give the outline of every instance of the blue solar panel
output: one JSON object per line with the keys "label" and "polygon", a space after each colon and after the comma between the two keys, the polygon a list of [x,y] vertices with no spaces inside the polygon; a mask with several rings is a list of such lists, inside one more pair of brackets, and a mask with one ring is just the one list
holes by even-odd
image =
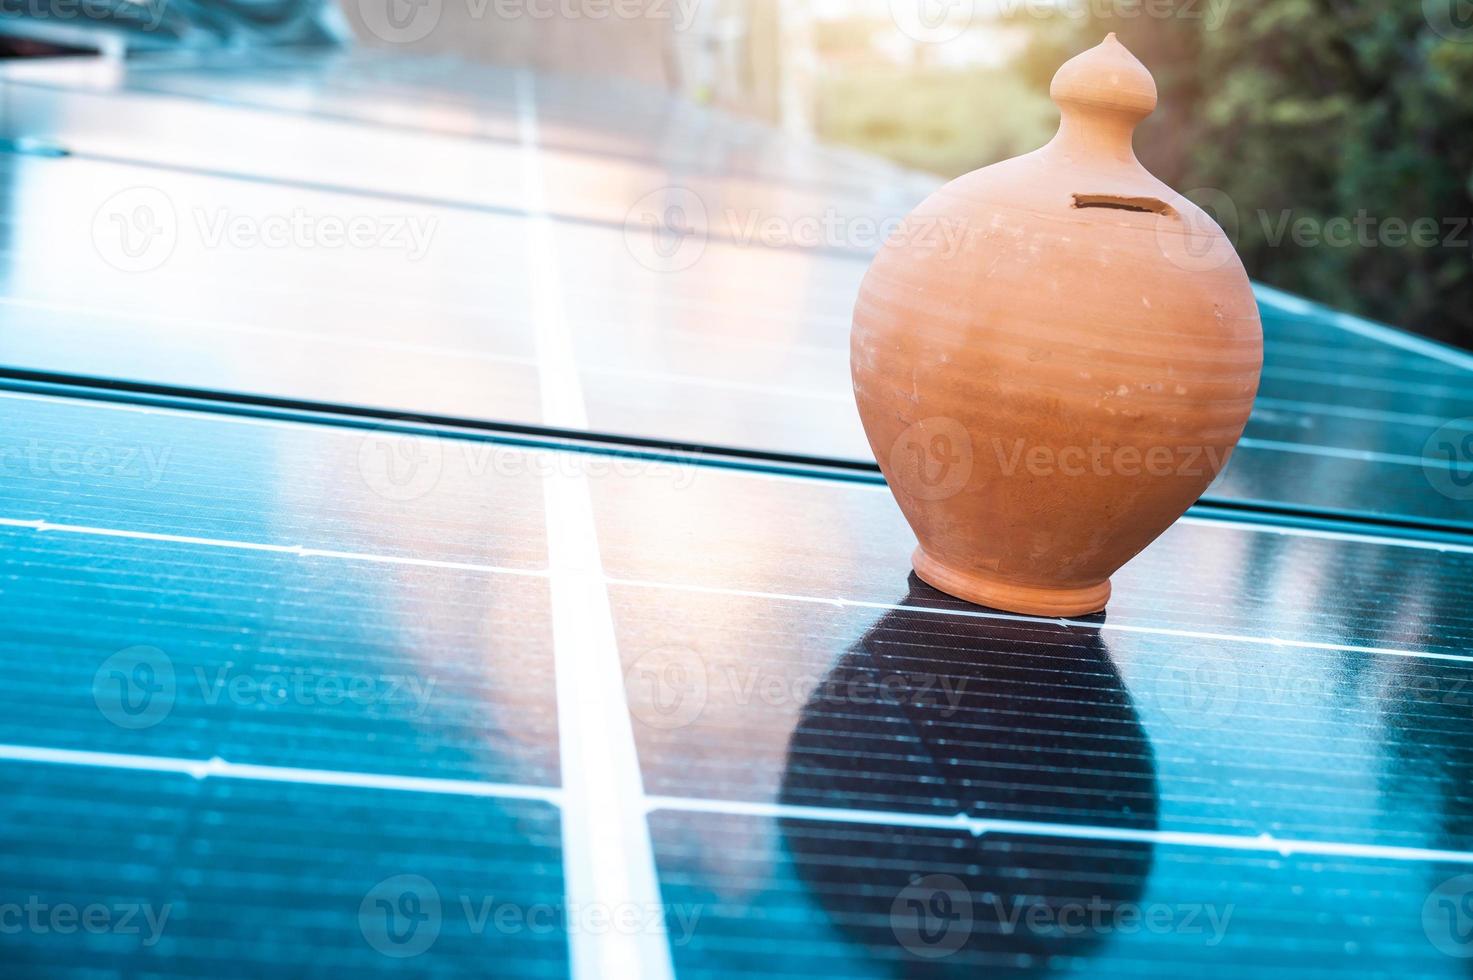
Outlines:
{"label": "blue solar panel", "polygon": [[[1470,513],[1435,446],[1473,417],[1470,356],[1264,288],[1265,382],[1242,446],[1203,502],[1118,574],[1106,614],[1054,621],[978,608],[937,593],[909,574],[913,538],[876,474],[853,415],[846,366],[848,308],[870,252],[862,244],[741,241],[716,228],[689,267],[652,266],[637,218],[642,194],[672,186],[693,190],[713,214],[902,213],[931,180],[633,89],[380,55],[278,53],[144,60],[103,78],[66,66],[8,69],[6,131],[52,152],[0,152],[0,607],[6,615],[0,700],[0,940],[10,975],[215,975],[379,971],[593,977],[997,975],[1462,975],[1473,891],[1473,612]],[[292,211],[422,221],[424,251],[231,239],[232,215],[253,228]],[[172,219],[172,234],[122,251],[107,221],[116,198]]]}
{"label": "blue solar panel", "polygon": [[[18,127],[67,148],[69,158],[7,158],[11,182],[37,210],[78,212],[71,225],[11,216],[12,246],[52,257],[48,269],[83,262],[88,276],[30,276],[6,292],[0,312],[19,328],[0,341],[0,361],[14,369],[511,424],[547,425],[531,338],[527,159],[519,139],[529,99],[545,137],[533,152],[563,282],[560,297],[588,410],[581,427],[602,434],[874,466],[852,404],[846,363],[848,314],[875,240],[854,232],[856,219],[898,218],[936,184],[929,178],[780,140],[766,130],[681,109],[668,101],[483,68],[441,77],[371,56],[360,62],[338,56],[269,65],[140,69],[104,86],[74,73],[35,72],[10,83]],[[1473,412],[1472,357],[1266,289],[1260,291],[1267,347],[1261,397],[1236,457],[1207,497],[1220,502],[1467,528],[1466,501],[1435,490],[1444,467],[1428,448],[1444,425],[1461,434]],[[403,224],[392,245],[348,253],[300,242],[272,250],[231,243],[221,223],[296,212]],[[168,254],[139,275],[95,247],[92,212],[132,204],[142,186],[175,231]],[[691,207],[695,241],[650,242],[643,222],[666,206]],[[830,218],[841,233],[763,237],[764,219],[797,230],[802,219]],[[141,142],[119,120],[160,123],[178,136]],[[448,118],[420,119],[426,93],[456,109]],[[191,137],[197,126],[228,122],[218,141]],[[275,152],[289,126],[295,153]],[[386,357],[402,366],[387,377],[379,368]]]}

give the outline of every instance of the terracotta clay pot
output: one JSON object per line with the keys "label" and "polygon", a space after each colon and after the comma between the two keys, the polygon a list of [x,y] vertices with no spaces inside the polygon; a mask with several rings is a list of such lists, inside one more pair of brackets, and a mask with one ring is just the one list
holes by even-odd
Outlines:
{"label": "terracotta clay pot", "polygon": [[879,252],[864,278],[854,315],[850,361],[856,398],[867,435],[888,483],[919,540],[913,567],[923,580],[947,593],[982,605],[1040,615],[1073,615],[1103,610],[1110,594],[1109,576],[1173,523],[1213,480],[1241,435],[1256,393],[1262,357],[1262,330],[1249,281],[1228,238],[1204,212],[1143,169],[1132,152],[1132,130],[1157,104],[1150,72],[1112,36],[1061,66],[1050,87],[1063,118],[1054,140],[1037,151],[973,172],[948,183],[916,208]]}

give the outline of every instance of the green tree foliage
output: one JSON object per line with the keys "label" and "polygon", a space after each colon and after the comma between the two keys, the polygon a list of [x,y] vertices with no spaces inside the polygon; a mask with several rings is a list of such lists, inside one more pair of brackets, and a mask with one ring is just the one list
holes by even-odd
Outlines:
{"label": "green tree foliage", "polygon": [[1066,13],[1041,21],[1020,14],[1038,30],[1024,64],[1032,84],[1044,86],[1061,62],[1112,31],[1154,72],[1161,106],[1136,134],[1138,156],[1158,176],[1211,210],[1236,242],[1251,276],[1337,307],[1473,348],[1473,2],[1462,0],[1073,0]]}

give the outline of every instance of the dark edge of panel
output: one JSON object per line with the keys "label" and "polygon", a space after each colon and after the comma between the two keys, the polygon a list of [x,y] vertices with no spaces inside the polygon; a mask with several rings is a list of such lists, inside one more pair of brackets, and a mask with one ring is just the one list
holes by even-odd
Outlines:
{"label": "dark edge of panel", "polygon": [[[77,399],[170,408],[213,414],[275,419],[313,424],[495,442],[512,446],[621,457],[873,485],[885,484],[876,463],[516,423],[420,413],[403,413],[369,407],[181,387],[0,367],[0,390]],[[1226,523],[1247,522],[1466,545],[1473,536],[1473,524],[1282,504],[1268,501],[1228,499],[1205,495],[1187,511],[1194,516]]]}

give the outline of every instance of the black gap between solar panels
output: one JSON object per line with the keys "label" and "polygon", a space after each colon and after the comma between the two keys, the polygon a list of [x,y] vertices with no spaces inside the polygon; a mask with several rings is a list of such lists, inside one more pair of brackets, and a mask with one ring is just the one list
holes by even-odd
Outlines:
{"label": "black gap between solar panels", "polygon": [[[610,433],[447,416],[399,413],[371,407],[153,384],[98,377],[34,371],[0,366],[0,389],[73,398],[318,424],[490,441],[523,447],[641,458],[694,465],[785,474],[798,477],[875,484],[885,483],[877,464],[796,454],[629,436]],[[1284,526],[1382,535],[1459,544],[1473,539],[1473,529],[1455,523],[1203,496],[1187,513],[1227,523],[1246,521]]]}

